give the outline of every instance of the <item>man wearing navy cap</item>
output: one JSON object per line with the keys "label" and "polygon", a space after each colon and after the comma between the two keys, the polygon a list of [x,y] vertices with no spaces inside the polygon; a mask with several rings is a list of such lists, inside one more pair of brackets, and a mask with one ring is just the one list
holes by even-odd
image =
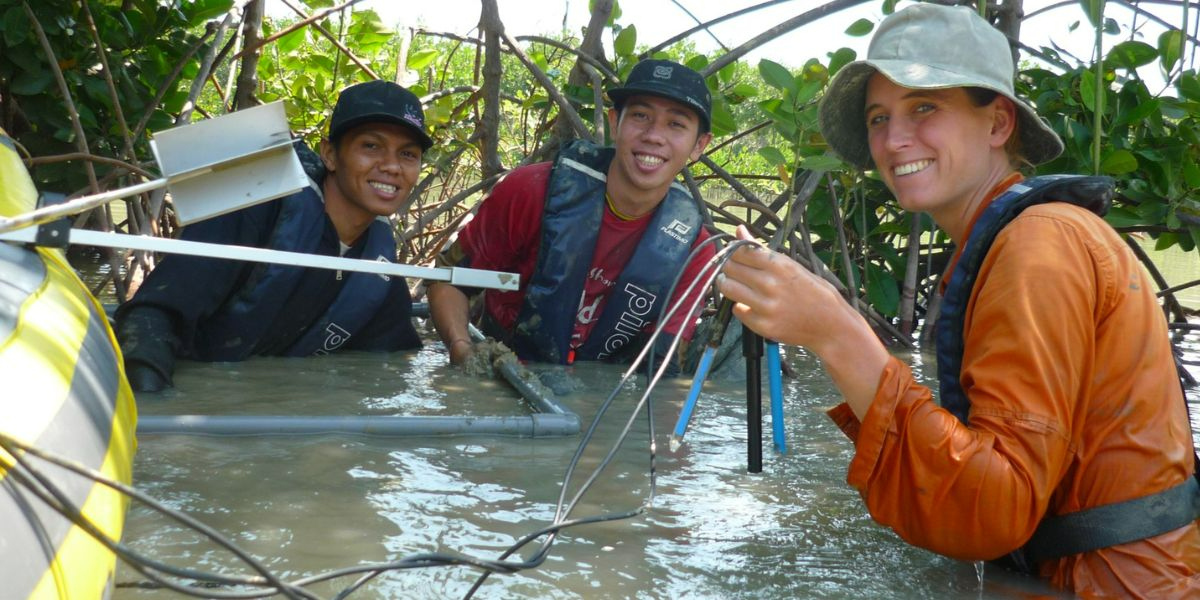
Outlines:
{"label": "man wearing navy cap", "polygon": [[[701,74],[675,62],[646,59],[633,68],[623,86],[607,92],[615,106],[607,112],[614,147],[599,147],[581,139],[565,144],[554,161],[517,168],[500,180],[480,206],[477,215],[439,257],[440,264],[520,273],[523,288],[513,292],[486,291],[481,326],[486,334],[508,344],[521,358],[568,365],[576,360],[611,360],[639,351],[663,312],[675,303],[715,251],[709,243],[689,262],[689,252],[708,237],[697,204],[675,178],[689,162],[697,160],[711,139],[711,98]],[[468,335],[468,292],[446,282],[433,283],[428,291],[432,319],[455,364],[461,364],[475,351]],[[694,325],[691,313],[680,308],[663,331],[690,338]],[[679,272],[683,273],[669,304],[666,295]],[[698,285],[683,307],[704,291]]]}
{"label": "man wearing navy cap", "polygon": [[[131,385],[138,391],[156,391],[170,385],[177,357],[206,361],[237,361],[253,355],[307,356],[341,350],[396,351],[422,345],[411,321],[411,298],[405,278],[319,269],[171,255],[149,274],[134,297],[116,311],[116,328]],[[321,142],[319,164],[308,166],[310,186],[298,193],[185,227],[181,239],[392,262],[397,257],[393,230],[387,219],[402,206],[419,178],[423,154],[433,143],[425,131],[421,103],[409,90],[388,81],[373,81],[344,88],[330,118],[328,137]]]}

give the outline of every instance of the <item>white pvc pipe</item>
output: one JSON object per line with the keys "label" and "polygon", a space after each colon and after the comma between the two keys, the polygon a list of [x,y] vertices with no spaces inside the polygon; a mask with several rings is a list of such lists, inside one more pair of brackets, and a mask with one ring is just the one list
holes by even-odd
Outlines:
{"label": "white pvc pipe", "polygon": [[274,435],[351,434],[395,437],[404,436],[500,435],[538,438],[571,436],[580,433],[579,416],[573,414],[538,414],[519,416],[281,416],[139,415],[137,430],[138,435],[164,434],[250,436]]}

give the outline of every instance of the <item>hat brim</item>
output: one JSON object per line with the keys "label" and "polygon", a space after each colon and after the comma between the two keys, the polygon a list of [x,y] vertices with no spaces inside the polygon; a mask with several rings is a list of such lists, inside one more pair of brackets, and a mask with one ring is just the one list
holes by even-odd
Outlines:
{"label": "hat brim", "polygon": [[711,119],[704,107],[698,105],[688,98],[683,96],[673,86],[657,85],[652,82],[642,82],[609,90],[607,94],[617,107],[621,107],[628,98],[637,95],[650,95],[674,101],[688,107],[696,113],[703,125],[703,131],[711,131]]}
{"label": "hat brim", "polygon": [[338,129],[330,131],[329,138],[334,141],[353,128],[366,123],[377,122],[389,123],[403,126],[416,136],[422,148],[423,153],[433,146],[433,140],[423,129],[415,127],[410,123],[392,114],[386,113],[373,113],[358,116],[348,119],[339,125]]}
{"label": "hat brim", "polygon": [[1050,161],[1063,152],[1063,143],[1059,137],[1030,105],[1005,90],[959,73],[916,62],[896,60],[861,60],[845,65],[829,84],[819,107],[819,121],[822,133],[834,152],[853,165],[866,169],[874,167],[867,141],[865,110],[866,88],[870,77],[877,72],[900,86],[913,89],[942,89],[960,87],[979,87],[992,90],[1010,99],[1016,107],[1018,115],[1021,155],[1034,165]]}

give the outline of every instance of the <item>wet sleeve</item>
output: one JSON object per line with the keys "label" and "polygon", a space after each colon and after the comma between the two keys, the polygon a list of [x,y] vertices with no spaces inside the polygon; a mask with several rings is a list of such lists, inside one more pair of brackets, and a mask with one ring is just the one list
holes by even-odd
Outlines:
{"label": "wet sleeve", "polygon": [[961,380],[972,405],[969,428],[933,402],[930,390],[916,383],[909,369],[894,358],[887,365],[867,414],[860,425],[847,481],[860,491],[873,518],[890,527],[909,543],[962,560],[989,560],[1004,555],[1026,542],[1040,521],[1069,458],[1069,426],[1074,399],[1080,392],[1092,328],[1090,320],[1096,288],[1084,243],[1048,220],[1018,219],[1001,233],[982,267],[979,285],[965,324],[965,350]]}
{"label": "wet sleeve", "polygon": [[147,369],[154,372],[164,382],[171,382],[180,343],[175,324],[170,314],[152,305],[145,305],[129,309],[117,315],[115,332],[124,357],[126,369],[132,380],[134,372],[140,369]]}

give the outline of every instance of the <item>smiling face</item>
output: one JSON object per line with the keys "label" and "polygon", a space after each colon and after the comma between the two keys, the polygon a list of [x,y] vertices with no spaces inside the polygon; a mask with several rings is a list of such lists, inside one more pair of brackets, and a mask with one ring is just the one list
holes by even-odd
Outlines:
{"label": "smiling face", "polygon": [[627,99],[619,115],[615,109],[609,112],[610,127],[613,132],[616,152],[608,173],[608,191],[621,213],[631,216],[640,216],[652,211],[665,196],[671,183],[687,163],[697,159],[712,137],[710,133],[700,134],[700,119],[695,112],[682,103],[651,95],[637,95]]}
{"label": "smiling face", "polygon": [[[369,122],[352,128],[335,142],[325,141],[321,147],[321,155],[328,172],[324,185],[326,211],[337,228],[343,242],[350,243],[363,231],[376,216],[390,216],[400,208],[417,182],[421,170],[422,150],[420,142],[407,127],[393,123]],[[346,240],[346,232],[354,236]]]}
{"label": "smiling face", "polygon": [[982,106],[975,106],[964,88],[923,90],[904,88],[877,73],[868,81],[865,114],[870,151],[881,177],[905,210],[929,213],[953,237],[964,229],[987,193],[1013,171],[1004,146],[1014,129],[1015,108],[1007,98],[1000,96]]}

